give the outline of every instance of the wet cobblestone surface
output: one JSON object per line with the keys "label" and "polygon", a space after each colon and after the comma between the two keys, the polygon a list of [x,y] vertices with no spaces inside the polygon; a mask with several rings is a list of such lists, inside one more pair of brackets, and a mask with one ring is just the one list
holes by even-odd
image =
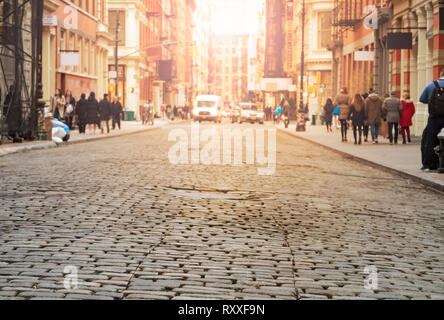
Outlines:
{"label": "wet cobblestone surface", "polygon": [[[255,165],[171,165],[168,160],[168,150],[174,144],[168,141],[170,127],[136,135],[8,156],[0,158],[0,177],[2,184],[0,203],[0,299],[330,299],[444,299],[444,196],[412,181],[357,162],[282,133],[277,134],[277,169],[273,176],[259,176]],[[77,289],[65,289],[66,266],[77,267],[79,281]],[[367,275],[363,270],[369,266],[377,267],[378,289],[371,290],[364,287]]]}

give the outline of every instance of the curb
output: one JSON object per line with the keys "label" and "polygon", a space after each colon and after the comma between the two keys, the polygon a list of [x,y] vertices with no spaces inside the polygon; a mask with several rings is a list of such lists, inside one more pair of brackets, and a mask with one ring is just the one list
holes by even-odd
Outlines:
{"label": "curb", "polygon": [[387,172],[394,173],[398,175],[415,181],[422,184],[431,189],[440,193],[444,193],[444,185],[407,173],[403,171],[380,164],[351,154],[320,143],[312,140],[308,138],[299,136],[280,128],[276,128],[280,131],[288,135],[293,137],[313,144],[324,148],[337,153],[343,156],[347,157],[364,164],[374,167],[378,167],[383,170]]}
{"label": "curb", "polygon": [[[58,146],[55,142],[50,141],[33,146],[33,145],[21,148],[15,147],[10,148],[17,148],[17,150],[5,153],[0,153],[0,157],[37,150],[56,148],[62,146],[66,146],[83,143],[93,142],[101,140],[109,139],[137,134],[159,129],[164,127],[169,124],[157,126],[141,129],[134,131],[113,135],[107,135],[77,140],[66,142]],[[182,122],[177,122],[176,125]]]}

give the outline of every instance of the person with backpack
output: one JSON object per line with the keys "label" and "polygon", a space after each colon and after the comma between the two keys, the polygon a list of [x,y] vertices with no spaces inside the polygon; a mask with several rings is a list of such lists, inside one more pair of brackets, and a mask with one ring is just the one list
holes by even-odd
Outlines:
{"label": "person with backpack", "polygon": [[420,102],[428,105],[429,116],[427,124],[427,130],[425,135],[424,156],[423,167],[420,169],[426,171],[437,170],[439,166],[439,158],[434,149],[439,143],[437,136],[440,131],[444,126],[444,69],[442,69],[440,73],[440,79],[433,81],[426,86],[420,97]]}
{"label": "person with backpack", "polygon": [[347,122],[349,115],[351,101],[351,97],[349,96],[346,88],[345,87],[341,89],[339,94],[335,97],[334,101],[334,105],[340,106],[339,107],[339,120],[341,124],[341,132],[342,142],[347,142],[347,132],[348,126]]}
{"label": "person with backpack", "polygon": [[367,119],[369,125],[371,130],[372,143],[377,145],[378,141],[378,130],[381,124],[382,108],[383,102],[379,96],[372,88],[369,95],[365,101],[365,119]]}

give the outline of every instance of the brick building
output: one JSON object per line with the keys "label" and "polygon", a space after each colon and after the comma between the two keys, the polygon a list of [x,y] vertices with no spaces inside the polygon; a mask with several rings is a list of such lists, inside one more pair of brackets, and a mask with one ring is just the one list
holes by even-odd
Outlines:
{"label": "brick building", "polygon": [[107,69],[108,41],[110,37],[107,26],[107,4],[106,0],[88,1],[76,0],[72,1],[60,0],[44,0],[44,26],[42,41],[44,99],[49,102],[50,98],[58,87],[63,91],[72,90],[74,97],[79,98],[81,93],[87,93],[94,91],[99,97],[107,91]]}
{"label": "brick building", "polygon": [[213,93],[222,96],[225,102],[237,102],[248,101],[248,77],[249,57],[248,53],[249,45],[249,35],[213,35],[211,39],[212,54],[210,60],[212,65],[210,69],[213,82]]}

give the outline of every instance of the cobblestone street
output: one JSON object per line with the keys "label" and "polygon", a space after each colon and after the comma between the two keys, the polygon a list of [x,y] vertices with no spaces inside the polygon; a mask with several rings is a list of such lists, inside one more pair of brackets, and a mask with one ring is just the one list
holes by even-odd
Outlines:
{"label": "cobblestone street", "polygon": [[[168,159],[168,151],[174,143],[168,141],[168,135],[173,127],[186,129],[189,124],[178,124],[140,134],[0,157],[0,177],[2,184],[0,203],[0,299],[247,299],[444,299],[444,196],[415,182],[358,162],[277,131],[277,167],[274,176],[259,176],[256,165],[171,165]],[[67,289],[64,284],[70,265],[78,270],[78,288]],[[373,266],[377,269],[377,289],[366,289],[366,269]]]}

